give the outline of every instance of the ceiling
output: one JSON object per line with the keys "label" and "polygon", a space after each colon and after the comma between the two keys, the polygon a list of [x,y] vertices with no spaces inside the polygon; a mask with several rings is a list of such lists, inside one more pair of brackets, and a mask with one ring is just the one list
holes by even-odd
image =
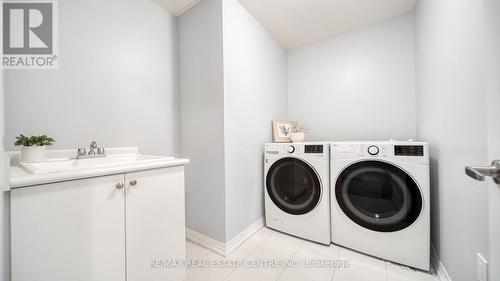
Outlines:
{"label": "ceiling", "polygon": [[323,40],[348,31],[412,12],[416,4],[416,0],[239,0],[243,5],[269,30],[282,46],[288,49],[297,48]]}
{"label": "ceiling", "polygon": [[181,15],[190,8],[196,4],[199,0],[152,0],[167,10],[173,15],[175,16],[179,16]]}

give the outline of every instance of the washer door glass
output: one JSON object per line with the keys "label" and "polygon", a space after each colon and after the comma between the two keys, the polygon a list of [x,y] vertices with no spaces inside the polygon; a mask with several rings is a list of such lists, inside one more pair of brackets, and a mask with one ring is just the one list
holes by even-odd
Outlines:
{"label": "washer door glass", "polygon": [[353,221],[359,225],[368,229],[381,232],[390,232],[402,230],[414,223],[419,216],[422,209],[422,196],[418,187],[414,180],[403,170],[395,166],[388,163],[377,161],[362,161],[354,164],[346,168],[339,176],[336,182],[335,191],[338,204],[346,215]]}
{"label": "washer door glass", "polygon": [[267,174],[266,181],[267,192],[275,205],[285,212],[294,215],[300,215],[308,213],[318,205],[321,197],[321,185],[319,177],[312,167],[303,161],[295,158],[283,158],[274,163],[270,168]]}

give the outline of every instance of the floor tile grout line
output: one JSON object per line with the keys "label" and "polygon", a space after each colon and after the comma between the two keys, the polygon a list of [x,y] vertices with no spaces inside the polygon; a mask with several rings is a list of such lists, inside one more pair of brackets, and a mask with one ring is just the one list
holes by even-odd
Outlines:
{"label": "floor tile grout line", "polygon": [[275,280],[278,281],[284,272],[285,271],[285,267],[283,267],[280,273]]}
{"label": "floor tile grout line", "polygon": [[335,267],[330,280],[333,281],[334,279],[335,274],[337,270],[337,268]]}
{"label": "floor tile grout line", "polygon": [[388,262],[386,261],[384,262],[385,270],[385,277],[386,281],[389,281],[388,265]]}

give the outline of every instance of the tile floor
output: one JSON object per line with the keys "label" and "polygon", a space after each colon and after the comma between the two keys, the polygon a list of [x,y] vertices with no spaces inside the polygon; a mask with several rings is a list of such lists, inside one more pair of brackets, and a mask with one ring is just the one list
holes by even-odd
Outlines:
{"label": "tile floor", "polygon": [[[325,246],[307,241],[266,228],[262,228],[239,247],[229,256],[225,258],[187,240],[187,260],[209,261],[207,264],[188,267],[186,281],[333,281],[439,281],[437,276],[413,270],[364,255],[335,245]],[[268,266],[257,266],[261,261],[293,261],[294,267],[289,264],[268,264]],[[319,266],[311,269],[311,261],[318,263],[323,263],[327,266]],[[332,264],[332,261],[345,261],[345,265]],[[235,266],[236,262],[243,263],[247,266]],[[304,266],[307,260],[309,266]]]}

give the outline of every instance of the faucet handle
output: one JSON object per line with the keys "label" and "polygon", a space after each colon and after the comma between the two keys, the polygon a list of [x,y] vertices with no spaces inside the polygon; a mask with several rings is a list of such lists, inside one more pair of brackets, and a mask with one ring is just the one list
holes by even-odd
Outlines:
{"label": "faucet handle", "polygon": [[86,154],[86,149],[84,148],[78,148],[78,150],[77,155],[80,156],[85,156]]}
{"label": "faucet handle", "polygon": [[100,147],[99,149],[98,147],[97,154],[102,155],[106,154],[105,153],[105,148],[104,147]]}

